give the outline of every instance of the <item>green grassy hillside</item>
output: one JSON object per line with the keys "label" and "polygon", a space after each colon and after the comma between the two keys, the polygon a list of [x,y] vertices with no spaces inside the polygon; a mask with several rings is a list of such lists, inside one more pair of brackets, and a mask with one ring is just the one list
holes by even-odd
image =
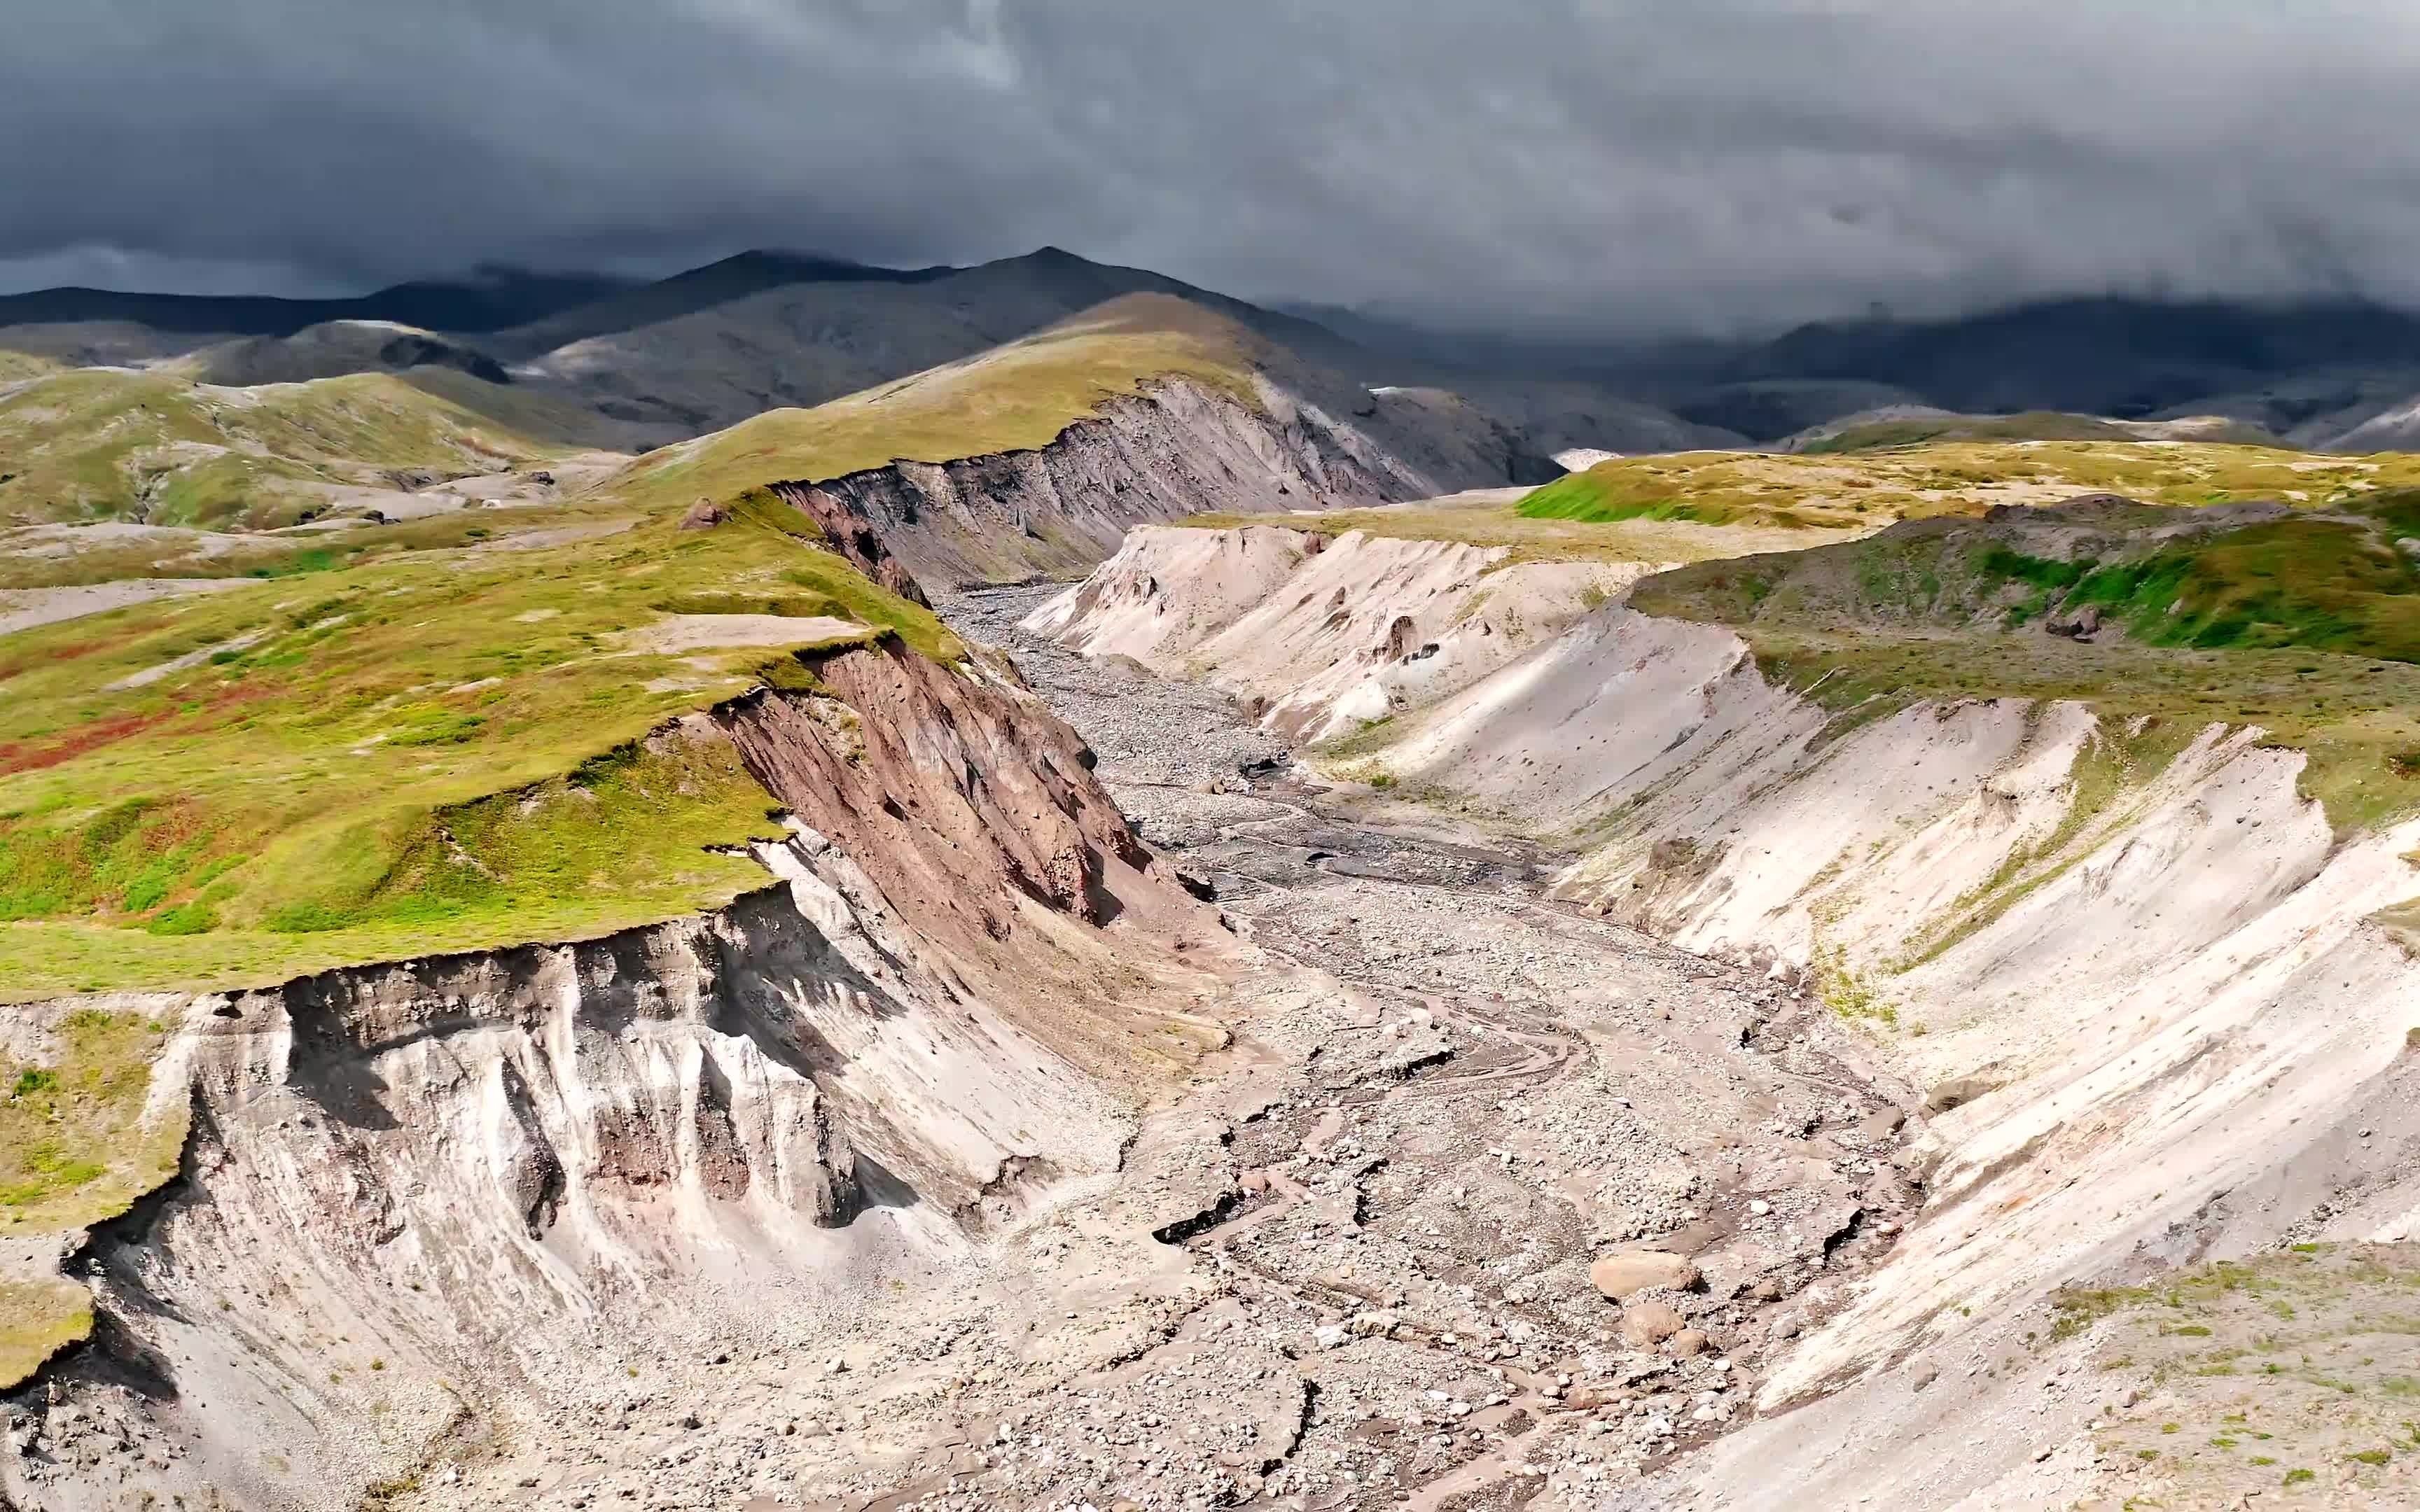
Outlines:
{"label": "green grassy hillside", "polygon": [[2261,500],[2319,506],[2386,488],[2420,486],[2420,455],[2336,456],[2210,441],[2102,440],[1954,440],[1859,451],[1852,455],[1704,452],[1616,458],[1546,485],[1516,506],[1523,517],[1594,522],[1643,518],[1876,529],[1896,520],[1944,515],[1974,516],[1995,504],[2040,504],[2088,492],[2115,492],[2158,503],[2187,505]]}
{"label": "green grassy hillside", "polygon": [[34,354],[0,349],[0,384],[15,383],[44,376],[58,370],[60,365],[55,360]]}
{"label": "green grassy hillside", "polygon": [[1847,426],[1799,447],[1799,455],[1844,454],[1953,440],[2093,440],[2124,441],[2133,439],[2122,426],[2096,417],[2050,411],[2033,411],[1999,416],[1942,415],[1875,421]]}
{"label": "green grassy hillside", "polygon": [[327,501],[310,484],[375,484],[384,469],[425,469],[460,474],[504,471],[552,457],[565,448],[482,414],[410,378],[377,373],[248,389],[213,388],[169,374],[80,368],[41,377],[0,395],[0,524],[108,519],[256,530],[287,524]]}
{"label": "green grassy hillside", "polygon": [[[199,565],[262,580],[224,593],[152,602],[0,637],[0,994],[22,998],[105,988],[256,982],[338,964],[599,932],[711,905],[765,878],[752,862],[707,850],[769,832],[764,797],[720,747],[646,738],[667,721],[742,691],[787,654],[772,645],[659,649],[646,630],[679,615],[768,614],[827,625],[800,640],[894,633],[936,657],[959,654],[931,613],[875,588],[822,547],[813,525],[757,487],[769,480],[829,475],[906,455],[937,460],[1046,441],[1108,398],[1176,375],[1250,393],[1248,339],[1232,324],[1171,300],[1141,295],[983,356],[811,410],[780,412],[646,457],[565,506],[458,513],[302,539],[236,537]],[[467,440],[447,411],[365,409],[377,397],[421,391],[378,378],[250,390],[246,435],[376,456]],[[0,586],[94,580],[158,569],[159,542],[96,540],[91,549],[0,561]],[[133,423],[185,423],[174,384],[78,373],[68,390]],[[728,505],[730,518],[709,531],[679,531],[679,514],[701,494]]]}
{"label": "green grassy hillside", "polygon": [[1338,535],[1356,529],[1376,536],[1508,548],[1507,563],[1567,561],[1669,564],[1773,551],[1853,538],[1859,531],[1741,519],[1719,525],[1683,517],[1636,516],[1605,521],[1529,515],[1481,497],[1274,517],[1264,514],[1204,513],[1175,523],[1190,528],[1214,529],[1275,526]]}
{"label": "green grassy hillside", "polygon": [[[2083,699],[2116,716],[2258,725],[2312,756],[2304,784],[2348,830],[2420,810],[2420,577],[2405,546],[2420,524],[2420,493],[2397,490],[2363,496],[2335,510],[2197,512],[2131,504],[2009,513],[1991,521],[1943,517],[1907,522],[1854,542],[1686,566],[1642,581],[1631,600],[1644,613],[1731,625],[1746,637],[1773,673],[1860,719],[1916,699],[2009,696]],[[2072,631],[2098,619],[2100,629],[2081,640]]]}
{"label": "green grassy hillside", "polygon": [[0,589],[32,589],[97,584],[147,577],[279,579],[332,571],[392,559],[400,553],[490,546],[571,532],[592,532],[628,522],[632,513],[600,502],[569,505],[516,507],[506,510],[458,510],[384,525],[362,525],[337,532],[279,534],[150,527],[129,531],[55,526],[0,529]]}
{"label": "green grassy hillside", "polygon": [[669,517],[549,548],[422,553],[68,622],[0,639],[0,990],[17,998],[99,988],[261,982],[327,964],[607,930],[719,903],[764,877],[753,864],[701,849],[768,832],[764,797],[728,758],[643,737],[668,719],[743,690],[780,652],[767,646],[657,650],[644,632],[673,615],[769,611],[801,617],[800,643],[831,641],[830,620],[849,621],[842,640],[894,631],[935,656],[955,648],[929,612],[878,590],[850,570],[793,511],[752,501],[714,531],[682,532]]}
{"label": "green grassy hillside", "polygon": [[2165,422],[2118,422],[2089,415],[2044,410],[1998,415],[1933,414],[1841,424],[1828,434],[1820,434],[1792,448],[1799,455],[1842,455],[1955,441],[2102,441],[2120,443],[2188,442],[2194,444],[2226,443],[2278,449],[2278,438],[2249,424],[2214,417]]}
{"label": "green grassy hillside", "polygon": [[832,477],[902,459],[935,461],[1046,445],[1071,423],[1156,380],[1181,377],[1226,391],[1256,405],[1252,383],[1253,336],[1233,322],[1171,297],[1140,293],[1120,298],[1068,321],[987,352],[815,407],[771,410],[714,434],[651,452],[597,487],[597,497],[649,507],[732,494],[777,481]]}

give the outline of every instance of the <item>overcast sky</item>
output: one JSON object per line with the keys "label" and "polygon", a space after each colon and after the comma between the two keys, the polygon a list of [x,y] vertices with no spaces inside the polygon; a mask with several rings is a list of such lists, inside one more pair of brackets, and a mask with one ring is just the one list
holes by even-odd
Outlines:
{"label": "overcast sky", "polygon": [[2420,305],[2420,7],[2408,0],[0,0],[0,289],[69,282],[216,291],[337,293],[489,262],[659,272],[757,245],[903,263],[975,261],[1052,243],[1254,298],[1358,305],[1444,324],[1549,332],[1754,327],[1887,303],[1906,312],[2102,288],[2242,295],[2356,291]]}

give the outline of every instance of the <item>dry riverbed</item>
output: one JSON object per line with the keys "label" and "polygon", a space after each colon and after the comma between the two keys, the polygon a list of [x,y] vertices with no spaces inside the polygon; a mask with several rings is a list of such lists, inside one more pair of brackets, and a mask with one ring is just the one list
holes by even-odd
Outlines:
{"label": "dry riverbed", "polygon": [[[1224,1026],[1227,1043],[1138,1117],[1115,1174],[1056,1183],[1040,1201],[953,1216],[907,1209],[872,1227],[840,1267],[735,1308],[682,1305],[669,1282],[604,1305],[572,1349],[535,1335],[509,1396],[459,1395],[453,1427],[370,1504],[394,1507],[1042,1509],[1590,1507],[1748,1421],[1775,1361],[1887,1253],[1923,1195],[1907,1091],[1874,1076],[1853,1032],[1786,980],[1704,960],[1541,897],[1551,859],[1487,838],[1368,813],[1292,776],[1284,751],[1210,691],[1026,641],[1012,627],[1044,592],[1023,589],[943,605],[963,634],[1008,646],[1027,677],[1087,738],[1118,801],[1250,949],[1219,996],[1184,1006]],[[104,1506],[140,1479],[114,1396],[15,1427],[58,1504]]]}

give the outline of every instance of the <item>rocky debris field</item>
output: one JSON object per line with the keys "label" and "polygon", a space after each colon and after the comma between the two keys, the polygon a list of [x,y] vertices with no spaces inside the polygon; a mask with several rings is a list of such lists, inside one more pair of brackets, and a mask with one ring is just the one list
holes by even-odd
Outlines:
{"label": "rocky debris field", "polygon": [[1021,641],[1012,627],[1038,595],[1011,590],[942,606],[963,633],[1009,645],[1027,676],[1090,741],[1121,804],[1266,957],[1226,1005],[1234,1039],[1177,1102],[1147,1114],[1114,1185],[1039,1217],[987,1254],[945,1378],[901,1395],[899,1362],[851,1367],[869,1427],[818,1418],[840,1432],[770,1494],[848,1507],[1578,1506],[1747,1417],[1766,1362],[1844,1294],[1921,1199],[1897,1103],[1858,1066],[1854,1041],[1792,992],[1537,899],[1543,859],[1493,842],[1378,828],[1331,814],[1285,775],[1284,752],[1208,690]]}

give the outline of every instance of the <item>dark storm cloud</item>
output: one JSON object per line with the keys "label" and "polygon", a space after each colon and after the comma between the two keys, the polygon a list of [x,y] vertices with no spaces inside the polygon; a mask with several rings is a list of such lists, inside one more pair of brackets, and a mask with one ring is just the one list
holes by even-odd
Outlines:
{"label": "dark storm cloud", "polygon": [[1260,298],[1370,304],[1445,323],[1571,331],[1763,323],[1888,302],[1903,310],[2102,287],[2242,295],[2358,291],[2420,303],[2420,10],[2404,0],[0,0],[0,278],[322,289],[502,262],[656,271],[756,244],[906,263],[978,260],[1052,242]]}

